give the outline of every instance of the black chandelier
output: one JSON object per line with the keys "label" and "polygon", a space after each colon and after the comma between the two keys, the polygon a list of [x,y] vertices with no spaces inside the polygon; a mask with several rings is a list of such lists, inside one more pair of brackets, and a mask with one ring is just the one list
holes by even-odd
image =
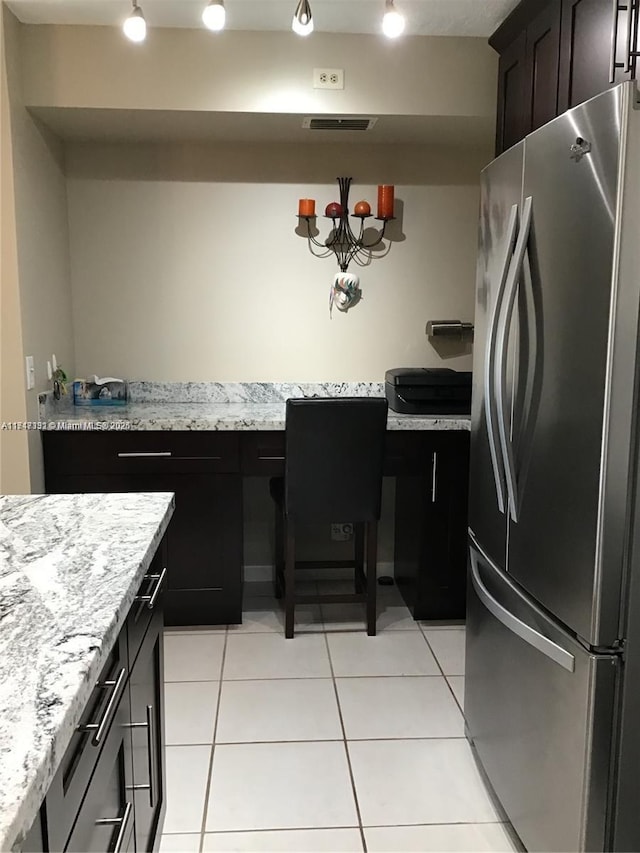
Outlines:
{"label": "black chandelier", "polygon": [[[315,257],[326,257],[335,254],[340,270],[345,273],[352,260],[360,266],[366,266],[372,258],[371,251],[382,243],[385,233],[387,222],[394,219],[394,187],[390,185],[378,185],[378,206],[376,220],[383,222],[382,227],[371,242],[365,241],[365,220],[372,216],[370,204],[364,200],[356,203],[352,217],[361,221],[356,234],[349,223],[349,193],[352,177],[338,177],[340,201],[329,203],[325,209],[325,217],[332,219],[333,227],[331,233],[324,242],[319,241],[312,232],[316,219],[314,199],[299,199],[298,218],[306,221],[309,249]],[[319,248],[321,252],[314,251],[314,247]]]}

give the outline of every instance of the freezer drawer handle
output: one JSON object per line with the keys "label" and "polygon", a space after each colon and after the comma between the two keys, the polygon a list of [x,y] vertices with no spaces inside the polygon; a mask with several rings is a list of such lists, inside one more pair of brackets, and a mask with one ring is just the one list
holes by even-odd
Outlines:
{"label": "freezer drawer handle", "polygon": [[494,598],[483,584],[478,571],[477,559],[471,550],[471,577],[474,588],[480,600],[491,614],[509,630],[514,633],[527,643],[570,672],[575,670],[575,659],[573,655],[535,630],[510,612]]}

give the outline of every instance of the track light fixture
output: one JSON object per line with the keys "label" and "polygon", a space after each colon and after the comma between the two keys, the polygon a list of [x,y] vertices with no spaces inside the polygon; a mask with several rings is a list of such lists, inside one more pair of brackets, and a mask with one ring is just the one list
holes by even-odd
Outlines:
{"label": "track light fixture", "polygon": [[385,5],[385,12],[382,24],[383,33],[390,38],[395,38],[401,35],[405,27],[405,17],[395,9],[394,0],[386,0]]}
{"label": "track light fixture", "polygon": [[203,11],[202,16],[203,22],[207,28],[213,31],[221,31],[224,27],[226,14],[223,0],[211,0]]}
{"label": "track light fixture", "polygon": [[[138,4],[137,0],[132,0],[132,11],[123,23],[123,31],[127,38],[134,42],[139,43],[146,39],[147,27],[142,9]],[[385,12],[382,24],[382,29],[385,35],[390,38],[395,38],[402,34],[405,28],[405,17],[395,9],[394,0],[385,0]],[[202,21],[207,28],[213,31],[221,31],[225,26],[226,13],[224,0],[209,0],[202,13]],[[314,24],[309,0],[299,0],[292,20],[292,29],[297,35],[306,36],[313,32]]]}
{"label": "track light fixture", "polygon": [[292,30],[299,35],[306,36],[312,32],[314,27],[310,5],[308,0],[299,0],[292,22]]}
{"label": "track light fixture", "polygon": [[147,28],[145,19],[142,10],[134,0],[132,0],[132,11],[128,18],[123,22],[123,33],[133,42],[139,43],[145,41]]}

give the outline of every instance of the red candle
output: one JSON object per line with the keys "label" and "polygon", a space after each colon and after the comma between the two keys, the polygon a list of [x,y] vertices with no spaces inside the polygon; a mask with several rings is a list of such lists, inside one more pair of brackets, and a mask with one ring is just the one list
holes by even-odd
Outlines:
{"label": "red candle", "polygon": [[337,202],[331,202],[326,206],[325,211],[325,216],[333,218],[337,218],[341,217],[343,213],[343,209],[341,204]]}
{"label": "red candle", "polygon": [[303,198],[299,200],[298,215],[302,217],[310,217],[315,216],[315,200],[313,199]]}
{"label": "red candle", "polygon": [[394,185],[378,185],[378,202],[377,217],[380,219],[388,219],[393,218],[394,212]]}

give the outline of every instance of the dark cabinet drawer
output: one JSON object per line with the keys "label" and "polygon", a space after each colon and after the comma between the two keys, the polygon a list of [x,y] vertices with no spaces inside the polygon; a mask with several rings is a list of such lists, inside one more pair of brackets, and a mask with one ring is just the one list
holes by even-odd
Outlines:
{"label": "dark cabinet drawer", "polygon": [[132,789],[132,763],[129,721],[131,716],[128,686],[121,698],[111,727],[76,819],[74,827],[65,850],[75,853],[87,853],[94,851],[124,851],[133,850],[134,808]]}
{"label": "dark cabinet drawer", "polygon": [[243,475],[254,476],[282,476],[284,472],[285,450],[285,431],[265,431],[244,434],[242,445],[242,458],[241,467]]}
{"label": "dark cabinet drawer", "polygon": [[144,431],[109,433],[91,432],[50,432],[44,431],[43,440],[48,476],[79,474],[117,474],[214,473],[238,472],[240,465],[240,435],[230,432],[196,432]]}
{"label": "dark cabinet drawer", "polygon": [[122,631],[101,673],[78,728],[74,734],[46,797],[46,810],[48,817],[48,844],[50,850],[64,850],[81,802],[114,720],[119,714],[118,708],[120,700],[127,692],[128,667],[126,634]]}
{"label": "dark cabinet drawer", "polygon": [[141,583],[138,593],[129,613],[126,624],[129,670],[133,670],[134,664],[144,637],[154,614],[158,608],[162,606],[162,596],[167,584],[167,539],[165,538],[159,547],[146,575]]}

